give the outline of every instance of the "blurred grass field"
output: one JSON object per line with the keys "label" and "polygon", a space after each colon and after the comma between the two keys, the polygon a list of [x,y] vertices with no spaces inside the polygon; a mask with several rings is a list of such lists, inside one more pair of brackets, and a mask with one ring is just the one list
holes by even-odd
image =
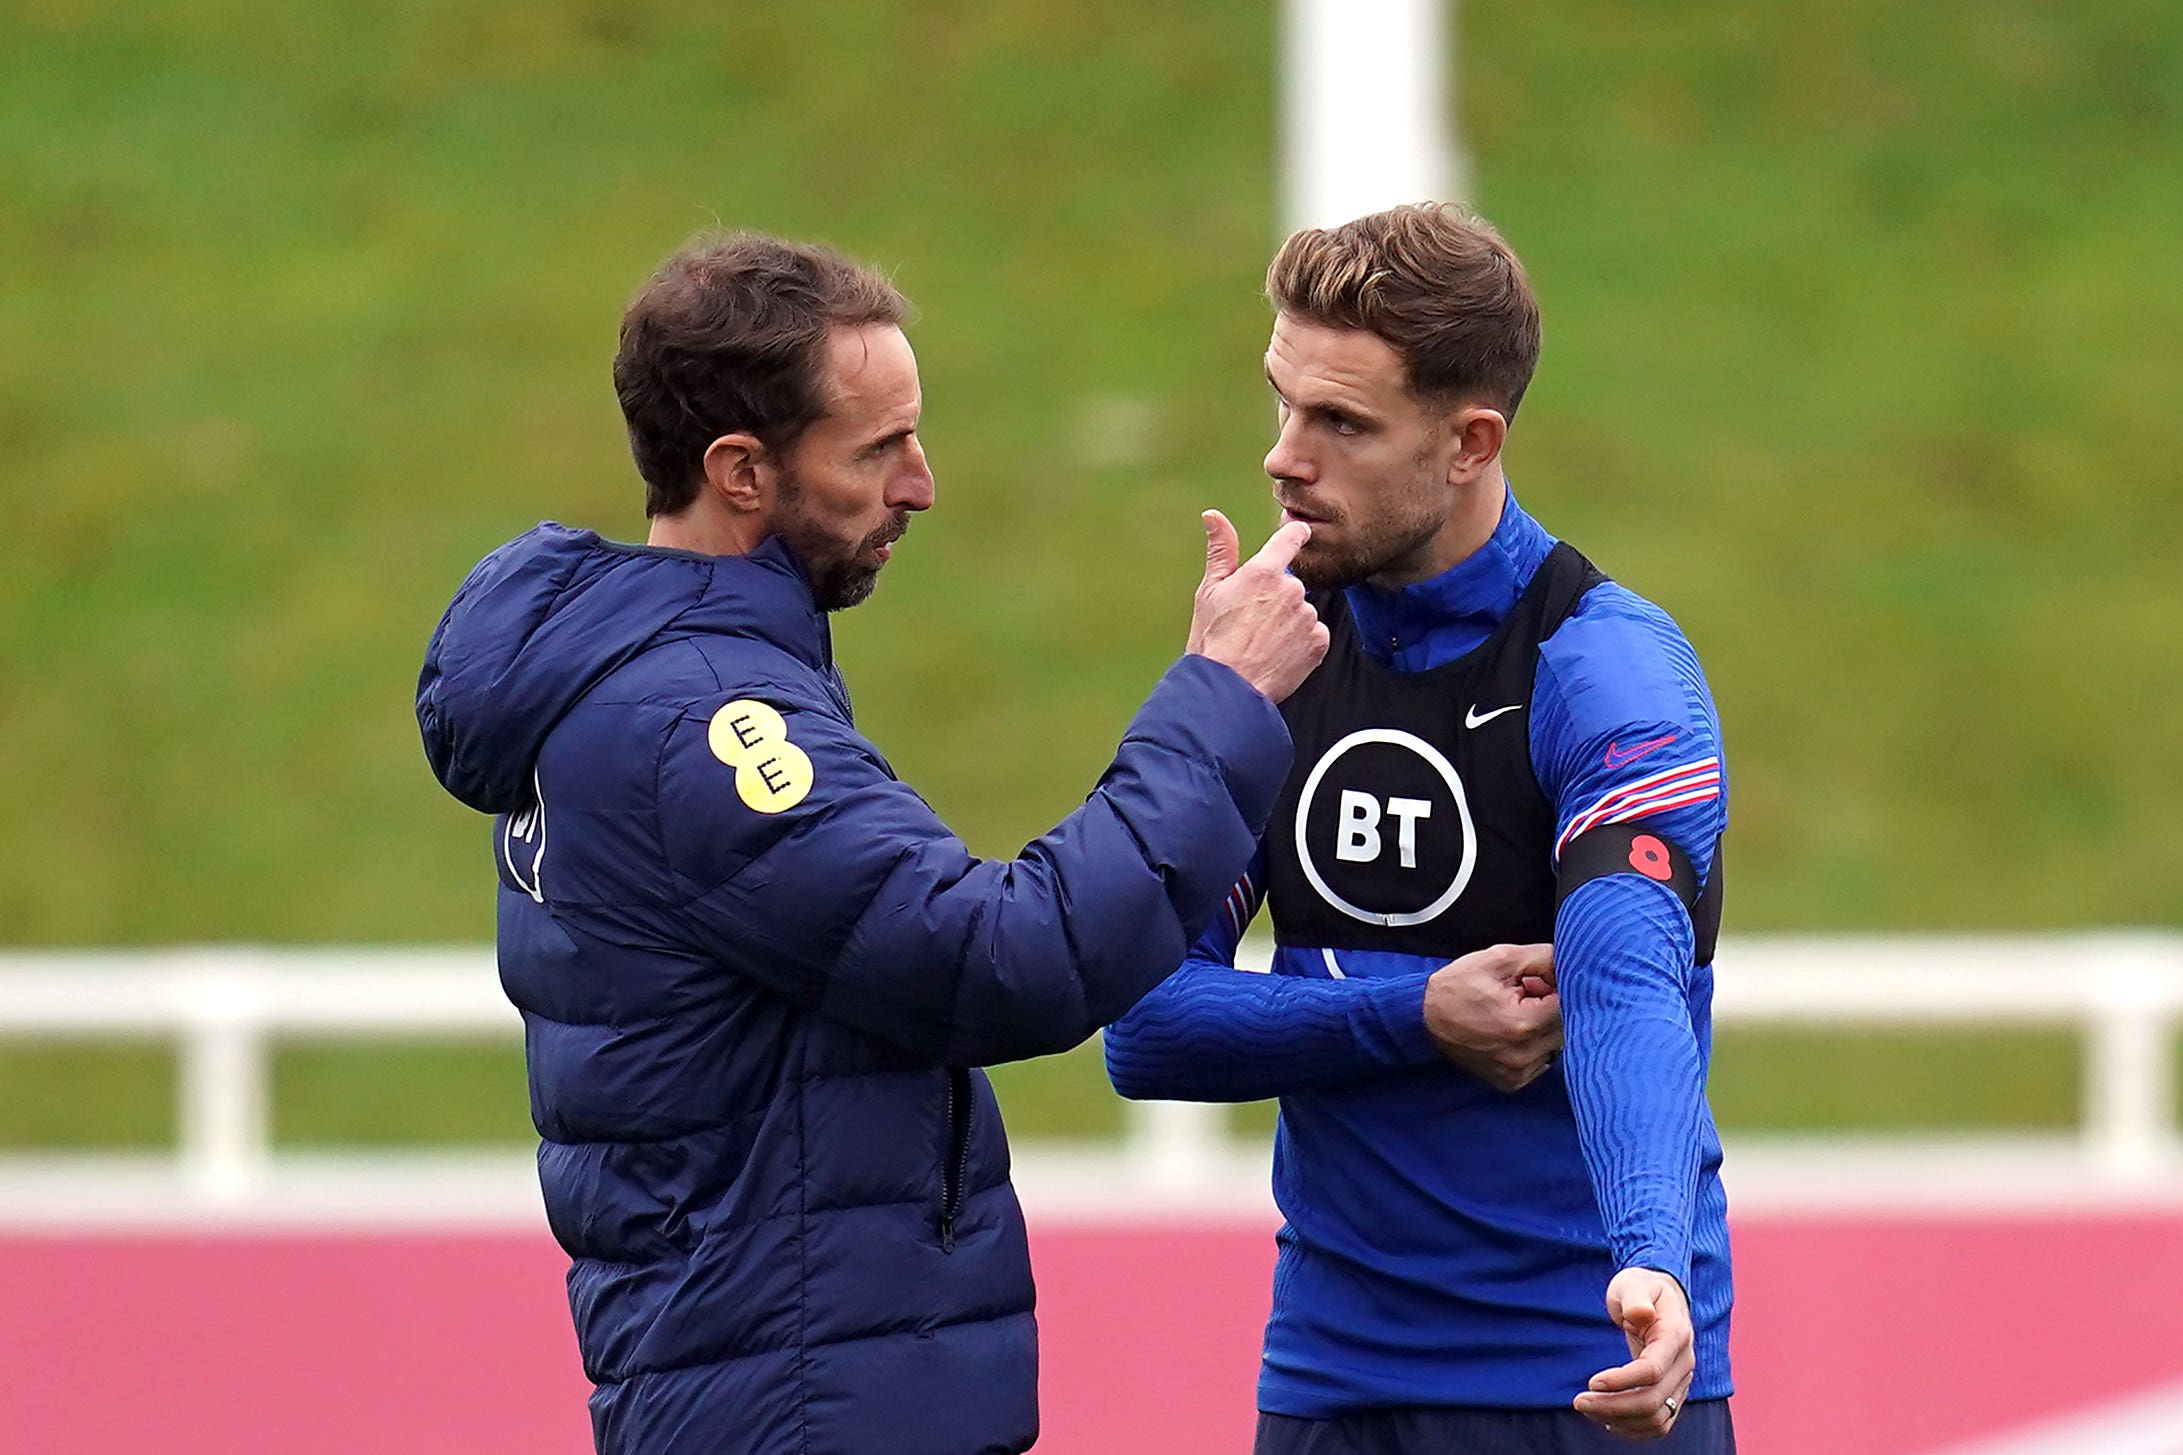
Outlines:
{"label": "blurred grass field", "polygon": [[[914,299],[941,504],[837,638],[867,732],[979,851],[1007,854],[1082,797],[1143,690],[1180,643],[1204,504],[1264,522],[1261,267],[1276,237],[1271,6],[834,1],[770,8],[592,1],[17,0],[0,14],[0,484],[14,539],[0,583],[0,944],[485,940],[491,932],[485,826],[439,794],[422,765],[408,703],[425,633],[466,568],[541,516],[634,536],[643,526],[606,375],[619,306],[682,236],[714,221],[828,239],[890,267]],[[1729,735],[1737,930],[2183,924],[2183,350],[2183,12],[2152,0],[1917,7],[1465,2],[1458,97],[1480,205],[1525,255],[1547,311],[1547,353],[1508,456],[1525,504],[1679,619],[1705,656]],[[1760,1041],[1723,1043],[1716,1093],[1727,1125],[2067,1119],[2074,1053],[2063,1039]],[[339,1140],[521,1134],[520,1078],[501,1056],[299,1049],[282,1060],[282,1136]],[[162,1058],[0,1044],[0,1142],[164,1136]],[[1003,1075],[1020,1131],[1095,1130],[1117,1112],[1081,1056]]]}

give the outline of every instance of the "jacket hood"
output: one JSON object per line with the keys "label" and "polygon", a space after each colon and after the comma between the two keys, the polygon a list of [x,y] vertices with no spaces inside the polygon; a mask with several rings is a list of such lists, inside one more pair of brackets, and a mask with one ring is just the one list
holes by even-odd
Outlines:
{"label": "jacket hood", "polygon": [[553,727],[593,686],[675,624],[695,630],[742,631],[769,639],[818,666],[830,658],[825,623],[792,557],[776,538],[743,557],[721,557],[610,542],[593,533],[546,522],[494,551],[470,572],[431,636],[419,681],[416,708],[427,758],[442,785],[458,800],[485,813],[511,812],[529,803],[537,754]]}

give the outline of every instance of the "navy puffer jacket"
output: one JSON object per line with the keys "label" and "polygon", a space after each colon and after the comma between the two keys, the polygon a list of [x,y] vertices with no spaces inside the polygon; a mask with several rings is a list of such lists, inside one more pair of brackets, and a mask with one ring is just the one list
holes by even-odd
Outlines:
{"label": "navy puffer jacket", "polygon": [[493,553],[470,574],[432,638],[417,707],[433,769],[455,797],[495,815],[500,975],[523,1016],[541,1179],[552,1230],[573,1259],[569,1289],[600,1451],[936,1455],[1025,1450],[1037,1435],[1033,1283],[998,1110],[980,1065],[1067,1049],[1121,1014],[1174,967],[1251,855],[1289,763],[1288,737],[1276,709],[1226,667],[1188,656],[1160,681],[1086,805],[1010,862],[975,859],[855,730],[825,624],[792,557],[777,543],[731,559],[620,545],[546,524]]}

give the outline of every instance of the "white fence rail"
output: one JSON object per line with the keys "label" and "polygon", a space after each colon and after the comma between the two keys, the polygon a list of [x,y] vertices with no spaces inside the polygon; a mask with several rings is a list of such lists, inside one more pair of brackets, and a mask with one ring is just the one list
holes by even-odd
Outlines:
{"label": "white fence rail", "polygon": [[178,1048],[176,1168],[193,1193],[216,1201],[250,1197],[272,1165],[270,1057],[275,1040],[340,1039],[375,1036],[507,1037],[521,1035],[521,1019],[500,990],[491,950],[206,948],[0,953],[0,1036],[44,1039],[146,1037],[173,1040]]}
{"label": "white fence rail", "polygon": [[[172,1171],[182,1192],[199,1202],[234,1203],[250,1200],[279,1164],[270,1137],[270,1055],[275,1042],[372,1036],[502,1037],[520,1034],[520,1021],[502,996],[489,949],[216,949],[0,953],[0,1039],[159,1037],[178,1046],[178,1134]],[[2179,1164],[2174,1046],[2183,1021],[2183,934],[2119,932],[2049,937],[1730,938],[1720,951],[1715,1014],[1723,1026],[1763,1023],[1972,1026],[2044,1022],[2073,1025],[2084,1042],[2080,1160],[2100,1176],[2125,1183],[2171,1174]],[[1133,1173],[1153,1185],[1187,1186],[1215,1165],[1234,1165],[1220,1108],[1177,1104],[1134,1105],[1121,1156]],[[0,1174],[28,1159],[0,1154]],[[1245,947],[1263,965],[1265,944]]]}

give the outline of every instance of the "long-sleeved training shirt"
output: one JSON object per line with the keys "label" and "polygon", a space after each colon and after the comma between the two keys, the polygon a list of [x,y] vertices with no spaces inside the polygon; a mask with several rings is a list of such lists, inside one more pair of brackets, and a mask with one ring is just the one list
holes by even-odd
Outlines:
{"label": "long-sleeved training shirt", "polygon": [[[1106,1034],[1109,1075],[1125,1097],[1233,1101],[1281,1097],[1273,1187],[1284,1218],[1258,1398],[1262,1410],[1306,1418],[1405,1406],[1565,1407],[1594,1373],[1625,1361],[1627,1346],[1604,1312],[1604,1288],[1617,1268],[1645,1265],[1673,1274],[1689,1292],[1697,1331],[1694,1399],[1727,1396],[1730,1271],[1719,1141],[1703,1092],[1710,1051],[1711,965],[1692,967],[1694,928],[1669,887],[1634,872],[1587,881],[1560,906],[1553,931],[1566,1046],[1557,1065],[1524,1091],[1506,1096],[1440,1058],[1422,1020],[1426,981],[1441,960],[1403,953],[1278,944],[1270,976],[1237,972],[1234,951],[1259,902],[1263,871],[1254,865],[1179,970]],[[1685,850],[1701,877],[1710,874],[1727,811],[1718,718],[1693,649],[1666,613],[1612,581],[1594,587],[1539,649],[1527,728],[1531,764],[1556,820],[1553,853],[1591,826],[1637,820]],[[1480,645],[1507,614],[1556,542],[1510,495],[1491,540],[1445,574],[1391,593],[1361,585],[1346,592],[1363,647],[1383,665],[1408,673],[1448,663]]]}

